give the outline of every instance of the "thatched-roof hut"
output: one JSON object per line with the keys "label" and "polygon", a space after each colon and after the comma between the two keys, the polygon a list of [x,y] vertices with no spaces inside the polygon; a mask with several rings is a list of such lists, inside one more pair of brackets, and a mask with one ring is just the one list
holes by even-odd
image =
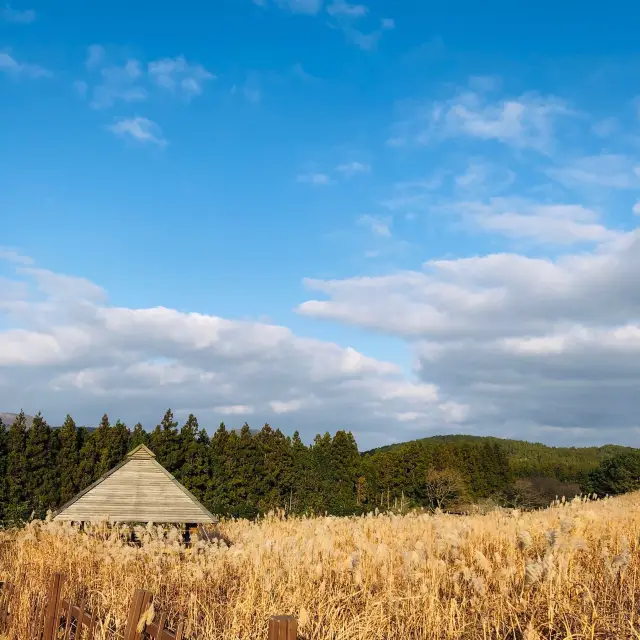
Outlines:
{"label": "thatched-roof hut", "polygon": [[102,477],[78,494],[55,513],[52,519],[59,521],[89,522],[94,521],[152,523],[197,524],[213,523],[217,520],[197,499],[164,468],[155,459],[155,454],[142,444],[129,453],[123,461]]}

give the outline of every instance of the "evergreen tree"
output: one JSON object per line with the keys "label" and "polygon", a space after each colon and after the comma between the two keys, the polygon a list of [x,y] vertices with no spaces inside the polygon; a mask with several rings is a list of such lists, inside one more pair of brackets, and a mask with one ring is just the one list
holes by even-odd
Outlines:
{"label": "evergreen tree", "polygon": [[555,449],[536,444],[465,436],[442,436],[384,448],[360,455],[352,434],[344,431],[316,436],[311,447],[305,446],[297,432],[289,438],[267,424],[254,436],[247,423],[239,430],[228,431],[223,423],[210,438],[191,414],[179,432],[170,409],[150,436],[138,422],[131,433],[120,420],[112,427],[106,413],[95,431],[77,427],[68,415],[61,429],[50,429],[39,413],[29,429],[23,411],[8,429],[0,422],[0,522],[18,522],[27,519],[32,510],[39,516],[65,502],[115,466],[131,448],[147,442],[163,464],[215,514],[250,517],[279,507],[293,513],[315,513],[348,514],[378,508],[455,506],[455,502],[493,497],[505,504],[540,506],[558,493],[570,497],[579,490],[575,480],[581,480],[586,490],[612,494],[640,488],[640,454],[631,449],[614,446],[582,449]]}
{"label": "evergreen tree", "polygon": [[360,458],[355,440],[350,432],[337,431],[331,443],[329,456],[331,461],[328,472],[332,489],[330,508],[333,513],[347,515],[357,510],[356,497],[356,483],[360,473]]}
{"label": "evergreen tree", "polygon": [[178,431],[178,424],[174,419],[173,412],[169,408],[165,413],[161,423],[157,425],[150,438],[150,446],[156,455],[159,463],[169,470],[172,474],[178,472],[182,463],[180,447],[180,439]]}
{"label": "evergreen tree", "polygon": [[197,418],[191,413],[180,431],[180,447],[182,464],[177,475],[178,479],[200,500],[204,500],[206,494],[208,481],[208,448],[209,440],[205,430],[200,431]]}
{"label": "evergreen tree", "polygon": [[95,473],[96,478],[101,477],[110,470],[111,454],[111,448],[112,430],[109,419],[107,414],[105,413],[102,418],[98,427],[92,435],[92,439],[94,440],[98,458],[97,468]]}
{"label": "evergreen tree", "polygon": [[266,423],[262,430],[254,437],[258,449],[263,459],[262,470],[262,476],[259,481],[259,495],[257,506],[262,512],[277,508],[285,508],[292,509],[295,472],[291,439],[284,436],[280,430],[274,430]]}
{"label": "evergreen tree", "polygon": [[98,441],[94,433],[90,433],[86,428],[79,428],[79,439],[82,444],[80,449],[77,479],[77,485],[81,491],[89,486],[101,476],[98,475],[101,452],[98,448]]}
{"label": "evergreen tree", "polygon": [[118,419],[115,424],[111,429],[106,449],[103,453],[103,459],[101,464],[109,471],[123,460],[128,452],[130,447],[130,433],[126,425]]}
{"label": "evergreen tree", "polygon": [[309,448],[303,442],[298,431],[296,429],[291,440],[291,452],[293,464],[293,471],[292,490],[289,496],[289,509],[295,513],[303,513],[306,509],[310,508],[309,501],[309,496],[313,494],[315,487],[312,486],[311,467],[311,457]]}
{"label": "evergreen tree", "polygon": [[208,489],[211,475],[210,439],[205,429],[200,429],[198,433],[197,442],[198,446],[197,455],[193,461],[191,481],[192,486],[195,492],[204,500]]}
{"label": "evergreen tree", "polygon": [[79,490],[78,481],[78,470],[80,447],[80,441],[79,432],[73,419],[68,413],[60,431],[59,437],[60,441],[60,446],[58,455],[57,474],[59,481],[60,499],[60,503],[64,504],[77,494]]}
{"label": "evergreen tree", "polygon": [[317,513],[328,511],[333,497],[333,488],[331,480],[332,469],[331,471],[332,459],[331,452],[332,438],[327,431],[324,435],[316,435],[310,453],[310,466],[309,470],[311,483],[316,488],[313,494],[309,496],[309,507],[312,512]]}
{"label": "evergreen tree", "polygon": [[10,425],[7,436],[7,480],[6,480],[8,503],[5,509],[5,517],[7,521],[16,523],[27,519],[30,513],[30,498],[27,486],[27,465],[26,450],[27,428],[26,416],[22,410]]}
{"label": "evergreen tree", "polygon": [[600,467],[590,473],[583,487],[586,492],[595,493],[601,496],[622,494],[640,489],[640,451],[635,451],[631,453],[623,453],[602,461]]}
{"label": "evergreen tree", "polygon": [[149,442],[149,435],[144,429],[141,423],[138,422],[134,427],[130,437],[130,448],[133,449],[139,445],[143,444],[148,446]]}
{"label": "evergreen tree", "polygon": [[229,434],[224,423],[220,424],[210,441],[209,450],[209,476],[205,499],[207,504],[212,512],[228,515],[235,498],[235,484],[234,480],[236,461],[234,457],[237,449],[237,435],[234,431]]}
{"label": "evergreen tree", "polygon": [[37,518],[43,518],[47,509],[55,507],[58,493],[56,485],[57,480],[54,475],[53,461],[51,453],[51,429],[39,412],[34,418],[32,424],[27,433],[25,449],[27,476],[26,488],[29,498],[30,505]]}
{"label": "evergreen tree", "polygon": [[253,518],[260,512],[258,505],[264,494],[264,453],[260,441],[252,435],[249,425],[245,423],[241,429],[240,434],[234,443],[236,447],[236,461],[233,487],[236,498],[235,506],[232,513],[238,517]]}

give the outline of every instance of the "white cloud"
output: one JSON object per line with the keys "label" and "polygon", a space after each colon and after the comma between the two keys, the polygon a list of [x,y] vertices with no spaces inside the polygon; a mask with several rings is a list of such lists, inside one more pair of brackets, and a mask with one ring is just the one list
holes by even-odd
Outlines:
{"label": "white cloud", "polygon": [[38,291],[48,298],[57,302],[78,299],[94,302],[102,302],[106,300],[106,291],[92,282],[84,278],[55,273],[49,270],[31,266],[18,268],[18,273],[28,276],[33,282]]}
{"label": "white cloud", "polygon": [[[148,100],[151,91],[160,89],[165,93],[181,98],[188,101],[202,94],[206,82],[213,80],[215,76],[201,65],[189,63],[184,56],[154,60],[144,65],[137,59],[131,58],[120,64],[109,64],[106,49],[100,45],[92,45],[88,49],[85,65],[89,70],[98,71],[100,80],[92,88],[92,98],[90,104],[95,109],[109,108],[118,102],[133,103]],[[79,96],[87,95],[90,86],[84,79],[75,83],[76,90],[80,88]]]}
{"label": "white cloud", "polygon": [[28,256],[22,255],[20,252],[13,248],[0,245],[0,260],[8,261],[16,264],[27,265],[31,265],[34,261]]}
{"label": "white cloud", "polygon": [[[631,430],[637,427],[640,404],[640,290],[636,284],[640,269],[640,231],[636,230],[607,240],[588,253],[567,254],[554,260],[511,254],[491,254],[475,257],[428,261],[423,271],[408,271],[382,276],[323,281],[307,280],[307,285],[328,298],[309,300],[298,307],[300,314],[329,319],[405,338],[418,353],[422,380],[437,387],[439,395],[447,395],[439,407],[465,406],[452,414],[480,431],[531,439],[553,427],[556,442],[577,427],[585,429],[585,441],[607,441],[612,432],[629,443]],[[562,207],[542,214],[557,219],[589,220],[594,213],[579,207]]]}
{"label": "white cloud", "polygon": [[118,136],[123,138],[134,139],[142,143],[147,143],[154,144],[161,147],[166,145],[166,141],[163,136],[161,128],[155,123],[147,118],[138,116],[133,118],[127,118],[118,120],[115,124],[110,126],[108,129]]}
{"label": "white cloud", "polygon": [[228,405],[226,406],[219,406],[214,408],[214,411],[224,416],[249,415],[254,414],[254,407],[247,405]]}
{"label": "white cloud", "polygon": [[386,217],[367,215],[362,215],[358,220],[359,224],[367,227],[375,235],[388,238],[392,236],[391,227],[392,221],[391,217],[386,216]]}
{"label": "white cloud", "polygon": [[35,79],[52,77],[52,73],[40,65],[21,62],[18,61],[7,52],[0,52],[0,72],[4,72],[17,78],[23,77]]}
{"label": "white cloud", "polygon": [[[383,18],[380,22],[380,28],[369,33],[365,33],[354,27],[354,23],[369,15],[369,10],[366,5],[358,3],[350,3],[345,0],[334,0],[326,5],[326,13],[330,15],[332,19],[328,25],[332,28],[342,30],[347,40],[366,51],[373,50],[377,45],[384,31],[395,29],[395,21],[390,18]],[[311,16],[317,16],[325,6],[324,0],[273,0],[276,6],[296,14],[305,14]],[[269,0],[253,0],[254,4],[266,8]]]}
{"label": "white cloud", "polygon": [[468,164],[466,172],[455,177],[455,183],[458,189],[466,194],[471,193],[481,195],[487,193],[496,194],[502,192],[513,184],[515,180],[515,174],[511,169],[482,160],[471,160]]}
{"label": "white cloud", "polygon": [[490,101],[482,93],[466,90],[448,100],[428,103],[412,109],[410,116],[394,125],[395,133],[388,142],[394,147],[409,144],[427,145],[449,137],[466,136],[487,140],[495,140],[519,149],[530,149],[542,153],[549,153],[555,143],[555,122],[559,117],[573,114],[565,102],[555,96],[543,96],[533,93],[524,94],[516,98]]}
{"label": "white cloud", "polygon": [[634,205],[632,210],[635,215],[640,215],[640,201],[637,201]]}
{"label": "white cloud", "polygon": [[303,405],[303,401],[299,399],[294,400],[286,401],[270,401],[269,405],[273,412],[277,414],[283,414],[295,412],[301,409]]}
{"label": "white cloud", "polygon": [[577,158],[563,166],[552,168],[548,172],[555,180],[569,187],[592,188],[625,189],[640,189],[640,177],[638,173],[638,164],[625,155],[615,154],[602,154],[600,155],[586,156]]}
{"label": "white cloud", "polygon": [[[320,340],[299,337],[285,327],[257,322],[236,321],[198,313],[186,313],[163,307],[136,309],[109,306],[104,289],[86,280],[30,268],[19,273],[12,290],[13,281],[0,282],[0,300],[15,303],[10,310],[14,330],[0,329],[0,367],[5,376],[0,376],[0,406],[9,411],[19,406],[32,413],[41,409],[49,421],[58,425],[69,410],[79,423],[94,424],[105,410],[132,424],[139,420],[153,426],[168,405],[184,418],[191,410],[212,430],[223,417],[233,425],[251,415],[257,426],[268,420],[288,433],[299,427],[307,440],[320,430],[346,428],[369,432],[363,447],[385,441],[387,429],[402,425],[396,415],[413,412],[421,415],[410,427],[426,431],[442,424],[451,410],[438,408],[450,401],[433,384],[408,379],[397,365],[366,356],[355,349]],[[0,314],[10,313],[0,304]]]}
{"label": "white cloud", "polygon": [[447,402],[439,405],[438,408],[443,412],[445,420],[452,423],[464,423],[470,416],[470,407],[467,405],[461,404],[454,402]]}
{"label": "white cloud", "polygon": [[332,183],[331,177],[326,174],[322,173],[309,173],[305,174],[298,174],[296,178],[297,182],[301,183],[305,183],[315,185],[328,185]]}
{"label": "white cloud", "polygon": [[392,212],[407,211],[413,215],[415,209],[422,209],[427,207],[434,203],[437,196],[436,192],[442,187],[443,178],[440,174],[427,179],[395,183],[393,187],[393,195],[380,202],[381,205]]}
{"label": "white cloud", "polygon": [[443,114],[445,130],[453,134],[464,134],[485,139],[495,139],[519,147],[545,151],[550,146],[552,139],[552,127],[551,120],[554,116],[566,113],[566,107],[558,99],[546,99],[533,96],[524,96],[515,100],[508,100],[498,104],[484,104],[473,95],[467,94],[454,104]]}
{"label": "white cloud", "polygon": [[380,20],[380,28],[369,32],[364,32],[354,26],[369,14],[368,7],[362,4],[352,4],[344,0],[335,0],[325,8],[327,12],[333,19],[334,23],[330,27],[342,30],[347,40],[365,51],[370,51],[375,49],[384,32],[395,28],[395,23],[393,19],[387,18]]}
{"label": "white cloud", "polygon": [[385,29],[381,29],[367,33],[361,31],[353,27],[349,24],[345,24],[342,28],[345,35],[348,41],[354,44],[364,51],[373,51],[377,46],[382,34]]}
{"label": "white cloud", "polygon": [[[407,336],[443,336],[451,338],[482,333],[526,332],[555,323],[568,322],[616,323],[626,321],[640,312],[640,290],[636,290],[634,273],[640,266],[640,233],[636,230],[598,248],[592,253],[561,256],[556,261],[506,253],[426,262],[424,271],[408,271],[386,276],[323,281],[308,279],[306,285],[331,297],[329,301],[307,301],[299,307],[299,312],[348,322]],[[392,295],[397,303],[392,314],[386,301]]]}
{"label": "white cloud", "polygon": [[357,18],[366,16],[368,12],[368,8],[361,4],[351,4],[342,0],[336,0],[326,7],[326,11],[333,16],[345,16],[351,18]]}
{"label": "white cloud", "polygon": [[498,233],[513,238],[523,238],[546,244],[567,245],[579,243],[599,243],[617,238],[619,234],[599,222],[599,216],[596,212],[579,205],[551,204],[540,204],[517,198],[493,198],[486,202],[459,202],[450,206],[450,210],[457,212],[470,224],[490,232]]}
{"label": "white cloud", "polygon": [[142,65],[137,59],[130,59],[122,66],[103,67],[100,72],[102,79],[102,83],[94,87],[91,106],[96,109],[102,109],[111,107],[119,100],[127,103],[145,101],[148,96],[148,91],[139,83],[142,79]]}
{"label": "white cloud", "polygon": [[89,69],[94,69],[100,66],[104,62],[106,52],[103,46],[96,44],[89,46],[87,50],[87,56],[85,62],[85,66]]}
{"label": "white cloud", "polygon": [[316,82],[320,79],[307,72],[303,67],[301,63],[297,63],[292,66],[291,72],[292,76],[306,82]]}
{"label": "white cloud", "polygon": [[[274,2],[279,8],[288,10],[293,13],[300,14],[315,15],[320,12],[324,4],[324,0],[273,0]],[[268,0],[253,0],[253,3],[264,8],[268,6]]]}
{"label": "white cloud", "polygon": [[323,6],[323,0],[275,0],[278,6],[288,9],[293,13],[315,15],[320,12]]}
{"label": "white cloud", "polygon": [[370,172],[371,168],[368,164],[364,164],[357,161],[353,161],[347,163],[341,164],[336,167],[336,171],[340,173],[346,177],[351,177],[358,174]]}
{"label": "white cloud", "polygon": [[56,362],[59,357],[60,345],[54,336],[45,334],[20,330],[11,330],[0,333],[0,366],[17,365],[51,364]]}
{"label": "white cloud", "polygon": [[7,22],[18,24],[28,24],[34,22],[36,19],[36,12],[33,10],[19,10],[13,9],[10,5],[6,5],[2,14],[4,18]]}
{"label": "white cloud", "polygon": [[203,91],[203,85],[206,81],[215,79],[215,75],[208,71],[201,65],[188,63],[183,55],[175,58],[165,58],[150,62],[148,66],[149,75],[154,82],[162,88],[181,95],[187,99],[200,95]]}

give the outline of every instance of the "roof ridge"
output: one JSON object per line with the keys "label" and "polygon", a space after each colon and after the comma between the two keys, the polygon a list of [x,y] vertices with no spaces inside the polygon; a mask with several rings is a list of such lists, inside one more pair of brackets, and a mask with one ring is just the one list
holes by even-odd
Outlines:
{"label": "roof ridge", "polygon": [[155,458],[156,456],[147,446],[143,444],[139,444],[139,445],[129,452],[127,453],[126,458],[138,457],[139,458]]}
{"label": "roof ridge", "polygon": [[[155,522],[216,522],[217,518],[183,485],[155,459],[156,455],[143,444],[134,448],[119,464],[74,497],[54,513],[54,519],[61,520],[95,520],[96,510],[106,510],[102,517],[107,517],[110,521],[129,522],[138,521],[130,514],[135,512],[137,517],[152,501],[159,510],[150,519]],[[65,514],[76,502],[89,495],[108,479],[124,472],[124,468],[142,474],[138,480],[139,484],[132,477],[127,482],[126,492],[122,494],[122,487],[116,490],[114,496],[101,495],[90,500],[80,511],[86,510],[86,516],[82,513]],[[175,496],[167,502],[155,504],[156,499],[161,499],[162,489],[159,494],[153,490],[147,495],[145,504],[135,507],[140,500],[139,491],[145,486],[158,486],[157,478],[149,477],[149,467],[158,469],[165,480],[173,484],[190,504],[186,511],[194,507],[196,511],[187,516],[184,503]],[[122,515],[122,509],[131,511],[121,516],[111,513],[110,502],[115,501],[116,510]],[[100,502],[95,504],[96,498]]]}

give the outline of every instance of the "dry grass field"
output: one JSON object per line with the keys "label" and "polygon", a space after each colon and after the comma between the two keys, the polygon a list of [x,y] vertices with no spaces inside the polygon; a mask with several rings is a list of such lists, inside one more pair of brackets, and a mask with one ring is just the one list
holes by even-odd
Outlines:
{"label": "dry grass field", "polygon": [[283,519],[275,516],[253,523],[242,521],[225,522],[219,528],[234,544],[197,544],[187,551],[176,542],[178,532],[147,526],[141,548],[127,546],[117,532],[81,534],[69,526],[34,521],[21,532],[0,532],[0,579],[13,579],[21,589],[20,609],[9,638],[20,638],[30,599],[44,591],[52,571],[66,572],[73,595],[89,594],[90,605],[122,630],[130,597],[137,586],[156,593],[156,607],[186,618],[188,637],[215,640],[266,638],[266,622],[272,614],[292,614],[298,616],[302,638],[322,640],[536,638],[640,638],[640,537],[640,494],[631,495],[598,501],[576,500],[533,513],[501,512],[475,516],[421,515],[381,515],[358,518]]}

